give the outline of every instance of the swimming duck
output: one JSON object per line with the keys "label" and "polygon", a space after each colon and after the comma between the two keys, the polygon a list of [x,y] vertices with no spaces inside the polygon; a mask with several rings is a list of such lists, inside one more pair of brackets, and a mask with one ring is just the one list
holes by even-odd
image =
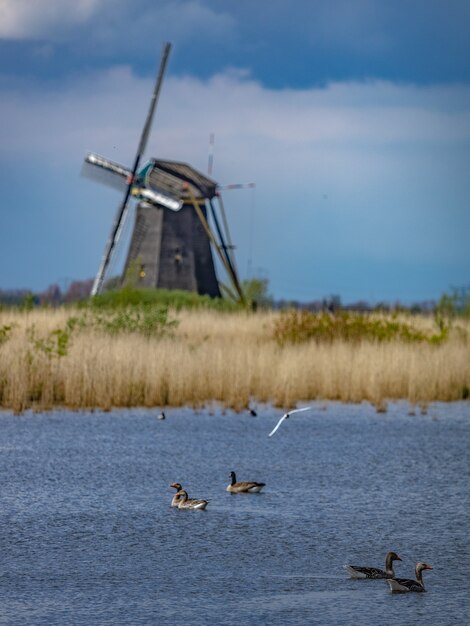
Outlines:
{"label": "swimming duck", "polygon": [[425,592],[426,590],[424,586],[422,575],[423,570],[433,570],[432,566],[423,562],[418,562],[415,568],[416,580],[399,578],[387,579],[391,592]]}
{"label": "swimming duck", "polygon": [[232,493],[256,493],[260,492],[265,485],[265,483],[251,481],[239,482],[236,481],[236,475],[234,471],[230,472],[231,483],[227,486],[226,490]]}
{"label": "swimming duck", "polygon": [[393,561],[401,561],[401,558],[394,552],[388,552],[385,561],[385,570],[377,568],[351,565],[344,565],[344,568],[348,571],[352,578],[387,579],[394,578]]}
{"label": "swimming duck", "polygon": [[[180,497],[176,492],[172,499],[171,504],[172,507],[177,507]],[[177,492],[181,491],[182,487],[180,483],[173,483],[169,485],[169,486],[176,489]]]}
{"label": "swimming duck", "polygon": [[181,489],[177,493],[175,497],[178,496],[179,498],[177,506],[180,509],[185,509],[204,510],[208,504],[208,500],[200,499],[192,499],[188,498],[188,494],[185,490]]}

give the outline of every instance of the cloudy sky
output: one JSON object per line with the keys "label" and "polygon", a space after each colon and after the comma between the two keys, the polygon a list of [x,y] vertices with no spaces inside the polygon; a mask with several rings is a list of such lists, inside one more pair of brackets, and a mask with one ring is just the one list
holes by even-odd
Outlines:
{"label": "cloudy sky", "polygon": [[63,288],[73,280],[95,275],[120,195],[79,176],[85,152],[94,151],[129,166],[133,160],[164,42],[174,44],[146,156],[183,160],[207,172],[209,134],[215,133],[213,177],[221,184],[255,182],[256,190],[227,191],[224,196],[242,277],[267,277],[273,296],[307,301],[338,293],[345,303],[359,299],[411,302],[435,298],[452,287],[470,285],[470,3],[466,0],[236,0],[0,0],[0,177],[3,194],[0,203],[0,288],[30,288],[38,291],[57,281]]}

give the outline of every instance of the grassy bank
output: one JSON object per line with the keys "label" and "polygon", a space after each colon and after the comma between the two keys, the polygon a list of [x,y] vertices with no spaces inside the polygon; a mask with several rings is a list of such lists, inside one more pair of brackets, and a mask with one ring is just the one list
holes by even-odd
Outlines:
{"label": "grassy bank", "polygon": [[451,327],[427,317],[394,318],[375,315],[366,318],[367,324],[355,317],[294,318],[275,312],[244,313],[201,310],[170,311],[150,308],[107,312],[76,309],[0,311],[0,407],[20,412],[28,408],[45,409],[60,406],[76,409],[94,407],[103,409],[134,406],[199,406],[215,400],[235,409],[243,409],[250,401],[271,402],[284,407],[294,406],[299,400],[337,400],[345,402],[371,401],[380,409],[388,400],[405,399],[417,404],[468,399],[470,387],[470,321],[460,321]]}

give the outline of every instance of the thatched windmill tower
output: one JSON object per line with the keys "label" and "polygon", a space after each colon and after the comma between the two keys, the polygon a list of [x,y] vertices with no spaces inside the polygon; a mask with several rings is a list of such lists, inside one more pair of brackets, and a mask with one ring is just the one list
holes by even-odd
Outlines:
{"label": "thatched windmill tower", "polygon": [[[128,203],[133,197],[138,201],[135,221],[123,274],[135,273],[137,286],[187,290],[214,297],[221,296],[221,288],[237,300],[245,301],[237,274],[227,222],[221,197],[214,181],[187,164],[179,162],[153,159],[141,169],[140,162],[145,149],[171,45],[166,43],[149,110],[132,169],[124,167],[96,154],[88,154],[85,160],[85,174],[124,190],[124,198],[118,210],[92,290],[92,296],[101,291],[112,254],[119,239],[128,211]],[[217,253],[229,280],[229,286],[217,280],[213,258],[213,252]],[[219,217],[216,210],[215,199],[218,205]]]}

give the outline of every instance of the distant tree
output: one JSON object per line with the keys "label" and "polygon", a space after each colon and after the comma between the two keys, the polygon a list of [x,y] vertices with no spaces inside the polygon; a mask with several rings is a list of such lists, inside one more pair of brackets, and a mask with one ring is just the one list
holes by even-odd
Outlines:
{"label": "distant tree", "polygon": [[368,302],[361,300],[349,304],[347,307],[343,307],[349,309],[348,310],[360,312],[366,312],[371,310],[371,307]]}
{"label": "distant tree", "polygon": [[444,293],[439,300],[436,308],[436,312],[447,317],[453,317],[456,315],[470,316],[470,286],[465,286],[463,287],[456,287],[452,288],[451,293]]}
{"label": "distant tree", "polygon": [[11,306],[15,306],[22,304],[26,296],[30,294],[30,290],[15,289],[17,290],[0,290],[0,304]]}
{"label": "distant tree", "polygon": [[56,306],[61,303],[63,299],[62,294],[60,287],[56,284],[52,284],[45,291],[36,295],[41,305],[49,305]]}
{"label": "distant tree", "polygon": [[314,301],[308,302],[302,305],[302,308],[311,312],[318,312],[322,310],[322,301],[318,300]]}
{"label": "distant tree", "polygon": [[91,290],[93,283],[93,279],[88,279],[80,281],[72,281],[66,293],[64,298],[66,302],[74,302],[87,299],[90,295]]}
{"label": "distant tree", "polygon": [[39,301],[37,296],[31,292],[27,292],[24,297],[21,303],[21,308],[27,311],[29,311],[33,309],[38,303],[39,305]]}
{"label": "distant tree", "polygon": [[341,298],[338,294],[333,294],[328,298],[324,299],[322,309],[330,311],[328,312],[334,313],[342,308]]}
{"label": "distant tree", "polygon": [[242,288],[246,299],[250,306],[254,309],[259,307],[264,308],[270,308],[273,304],[273,299],[268,292],[268,279],[264,278],[253,278],[253,279],[242,281]]}

